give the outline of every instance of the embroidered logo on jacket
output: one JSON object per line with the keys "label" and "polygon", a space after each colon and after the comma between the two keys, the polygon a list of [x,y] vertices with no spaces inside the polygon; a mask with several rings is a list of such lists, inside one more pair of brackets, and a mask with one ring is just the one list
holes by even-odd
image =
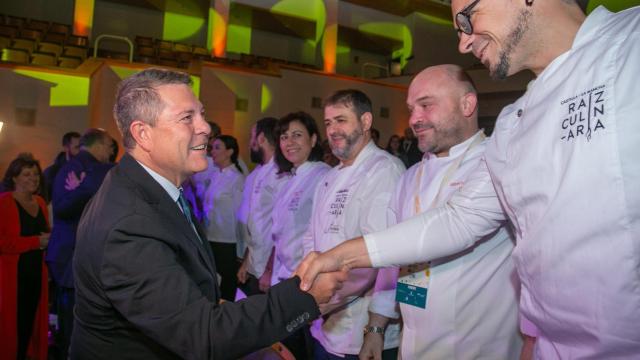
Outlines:
{"label": "embroidered logo on jacket", "polygon": [[585,137],[589,142],[595,133],[605,129],[604,123],[605,107],[604,108],[606,94],[605,89],[605,85],[601,85],[564,100],[560,103],[567,110],[567,114],[563,119],[561,123],[561,140],[571,141],[581,136]]}

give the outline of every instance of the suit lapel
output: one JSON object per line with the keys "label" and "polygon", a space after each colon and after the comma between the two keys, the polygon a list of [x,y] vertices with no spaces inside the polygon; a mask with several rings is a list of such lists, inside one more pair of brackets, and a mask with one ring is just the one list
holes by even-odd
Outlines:
{"label": "suit lapel", "polygon": [[196,248],[201,260],[211,272],[215,279],[216,271],[211,251],[206,243],[207,239],[197,221],[193,221],[202,240],[202,243],[175,201],[173,201],[169,195],[138,162],[126,153],[121,160],[120,165],[129,176],[131,180],[144,190],[145,199],[151,206],[155,207],[158,212],[166,222],[171,224],[171,229],[174,236],[184,239],[185,242],[189,242]]}

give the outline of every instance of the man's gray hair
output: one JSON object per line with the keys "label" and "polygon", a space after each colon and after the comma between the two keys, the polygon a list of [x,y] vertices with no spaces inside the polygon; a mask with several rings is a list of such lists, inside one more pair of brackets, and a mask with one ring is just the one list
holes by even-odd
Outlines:
{"label": "man's gray hair", "polygon": [[188,74],[181,72],[155,68],[150,68],[139,72],[125,79],[119,84],[116,96],[116,102],[114,106],[113,112],[118,128],[122,135],[124,147],[127,149],[134,149],[135,143],[130,131],[130,126],[133,121],[140,120],[153,126],[157,118],[162,111],[165,105],[157,91],[158,87],[164,85],[178,84],[191,85],[191,80]]}

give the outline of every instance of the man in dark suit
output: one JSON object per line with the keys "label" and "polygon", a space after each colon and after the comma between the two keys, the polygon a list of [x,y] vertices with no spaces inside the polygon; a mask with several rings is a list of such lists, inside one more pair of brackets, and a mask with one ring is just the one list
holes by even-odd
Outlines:
{"label": "man in dark suit", "polygon": [[420,150],[418,146],[418,141],[413,132],[412,128],[406,128],[404,132],[405,135],[401,143],[401,158],[407,169],[417,163],[421,161],[424,154]]}
{"label": "man in dark suit", "polygon": [[[76,241],[76,232],[83,210],[93,195],[97,192],[112,164],[107,163],[113,151],[113,140],[103,129],[87,129],[80,139],[81,148],[80,152],[68,161],[58,172],[54,182],[52,203],[53,213],[53,226],[46,258],[47,263],[57,291],[56,296],[56,307],[58,316],[59,332],[56,341],[62,359],[66,359],[73,324],[74,286],[72,267],[72,259]],[[73,186],[68,186],[67,181],[71,177],[77,179]]]}
{"label": "man in dark suit", "polygon": [[204,233],[193,216],[178,186],[189,176],[207,167],[206,148],[209,128],[203,117],[203,107],[189,87],[190,79],[187,74],[157,69],[147,69],[124,80],[119,86],[114,113],[126,151],[119,164],[111,171],[85,211],[79,229],[74,261],[77,300],[71,350],[71,359],[234,359],[284,338],[321,314],[317,304],[327,302],[346,277],[346,273],[333,273],[317,281],[307,294],[299,290],[299,278],[295,277],[275,286],[266,294],[248,298],[236,303],[229,302],[219,303],[220,295],[215,274],[215,264]]}
{"label": "man in dark suit", "polygon": [[43,173],[46,189],[45,199],[49,202],[52,200],[54,183],[57,173],[66,163],[80,152],[80,141],[81,135],[77,132],[72,131],[64,134],[62,138],[62,144],[63,150],[56,157],[53,164],[45,169]]}

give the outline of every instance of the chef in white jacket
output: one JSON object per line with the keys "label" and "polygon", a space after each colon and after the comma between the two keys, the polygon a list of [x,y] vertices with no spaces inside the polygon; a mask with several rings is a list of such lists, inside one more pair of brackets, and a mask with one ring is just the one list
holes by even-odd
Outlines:
{"label": "chef in white jacket", "polygon": [[426,212],[386,231],[343,243],[339,249],[303,264],[304,289],[316,272],[342,266],[384,266],[426,261],[460,252],[497,228],[506,217],[514,226],[517,244],[513,255],[521,282],[521,331],[536,338],[532,356],[543,359],[577,358],[586,359],[637,358],[640,352],[640,198],[640,120],[639,82],[640,64],[640,7],[631,8],[614,14],[600,6],[587,17],[573,1],[453,0],[452,9],[460,35],[459,51],[474,53],[496,78],[506,77],[525,69],[533,71],[537,77],[520,99],[503,109],[485,151],[485,158],[446,205]]}
{"label": "chef in white jacket", "polygon": [[[405,168],[398,158],[379,148],[370,139],[370,130],[373,120],[371,100],[359,90],[341,90],[330,96],[324,105],[324,121],[332,153],[342,161],[324,176],[316,188],[310,226],[305,238],[305,251],[317,250],[324,252],[348,238],[384,229],[392,219],[388,203],[399,179]],[[363,269],[351,272],[342,289],[338,291],[336,302],[342,305],[329,315],[314,322],[310,331],[315,341],[314,358],[319,360],[376,356],[385,359],[396,358],[399,341],[399,325],[397,321],[388,321],[399,317],[394,299],[395,273],[394,269]]]}
{"label": "chef in white jacket", "polygon": [[[396,291],[396,299],[399,303],[403,321],[401,352],[403,359],[513,359],[519,357],[522,341],[518,326],[518,302],[519,284],[511,255],[514,245],[506,220],[499,229],[480,240],[475,246],[459,253],[402,268]],[[408,90],[407,103],[410,113],[409,124],[416,135],[419,149],[425,153],[421,161],[410,168],[402,177],[391,202],[397,221],[401,222],[430,209],[444,205],[477,166],[484,152],[487,141],[483,131],[478,129],[477,114],[478,107],[477,94],[472,82],[460,67],[453,65],[441,65],[425,69],[414,78]]]}

